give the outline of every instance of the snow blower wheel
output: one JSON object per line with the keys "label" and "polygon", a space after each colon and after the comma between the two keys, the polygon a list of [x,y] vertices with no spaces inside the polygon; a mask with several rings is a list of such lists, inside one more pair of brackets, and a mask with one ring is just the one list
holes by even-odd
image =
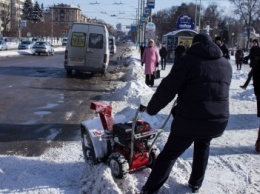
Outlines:
{"label": "snow blower wheel", "polygon": [[124,179],[127,175],[129,169],[129,165],[128,162],[123,155],[117,152],[111,154],[108,160],[108,163],[111,169],[112,174],[115,178],[120,179]]}
{"label": "snow blower wheel", "polygon": [[95,164],[99,163],[98,162],[92,142],[88,132],[85,130],[83,130],[81,135],[82,139],[82,148],[85,161],[89,163]]}

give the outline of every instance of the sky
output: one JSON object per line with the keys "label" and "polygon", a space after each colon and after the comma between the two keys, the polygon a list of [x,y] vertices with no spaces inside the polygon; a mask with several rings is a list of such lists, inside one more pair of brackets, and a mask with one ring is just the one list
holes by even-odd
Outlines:
{"label": "sky", "polygon": [[[121,180],[113,178],[111,174],[111,170],[107,164],[103,163],[96,165],[91,165],[84,162],[81,144],[80,129],[74,140],[64,143],[62,147],[56,148],[51,148],[38,157],[25,157],[17,155],[0,155],[0,193],[7,194],[74,194],[78,193],[83,194],[135,194],[141,189],[150,174],[151,170],[147,168],[129,173],[127,177]],[[236,70],[234,56],[231,56],[231,63],[233,69],[229,100],[230,102],[230,117],[228,125],[224,133],[221,137],[212,140],[209,161],[204,182],[199,193],[210,194],[253,194],[260,193],[260,170],[259,165],[260,155],[255,152],[254,145],[257,137],[257,133],[259,125],[259,119],[256,115],[256,101],[251,82],[246,90],[242,90],[239,86],[245,82],[250,69],[248,65],[243,65],[241,70]],[[122,66],[109,66],[111,72],[114,68],[121,69],[115,73],[112,74],[114,78],[119,80],[113,92],[104,93],[100,100],[102,102],[108,103],[112,105],[112,111],[116,119],[120,118],[126,121],[131,121],[140,102],[145,105],[149,100],[161,81],[169,72],[173,63],[167,63],[166,70],[161,71],[161,78],[155,80],[155,87],[148,87],[145,83],[144,70],[140,63],[140,54],[136,48],[130,45],[128,46],[132,51],[131,57],[124,61]],[[187,182],[191,171],[193,149],[192,145],[176,162],[166,183],[163,185],[158,194],[190,194]],[[151,124],[151,126],[156,129],[161,128],[167,117],[173,104],[171,103],[154,116],[150,116],[145,113],[138,116]],[[155,144],[158,149],[162,150],[169,134],[171,122],[173,118],[171,117]],[[83,123],[87,122],[92,125],[93,129],[101,130],[99,117],[94,117],[93,119],[83,120]],[[0,51],[1,56],[8,56],[18,54],[16,51]],[[57,133],[49,135],[49,142],[53,139]],[[58,51],[63,49],[56,48]]]}
{"label": "sky", "polygon": [[[116,24],[121,23],[124,31],[127,25],[128,26],[134,23],[136,18],[138,6],[138,2],[141,2],[141,0],[79,0],[75,3],[71,4],[72,0],[38,0],[39,3],[45,6],[50,6],[54,4],[64,3],[65,4],[78,6],[79,5],[83,12],[87,17],[101,19],[115,27],[116,27]],[[155,9],[152,10],[154,13],[158,11],[175,5],[179,5],[182,3],[186,3],[193,2],[199,4],[200,0],[155,0]],[[207,5],[212,2],[216,3],[220,6],[224,6],[229,5],[229,0],[215,0],[217,1],[209,0],[201,0],[202,6],[203,5]],[[91,3],[96,3],[96,2],[100,4],[95,4],[91,5]],[[114,3],[123,3],[118,5]],[[116,14],[116,17],[112,16]]]}

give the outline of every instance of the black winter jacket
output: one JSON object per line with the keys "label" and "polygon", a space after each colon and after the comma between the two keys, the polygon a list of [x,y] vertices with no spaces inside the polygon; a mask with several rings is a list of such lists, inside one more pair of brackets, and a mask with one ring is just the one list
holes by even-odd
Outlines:
{"label": "black winter jacket", "polygon": [[248,60],[249,58],[250,62],[249,66],[252,68],[254,68],[255,65],[259,63],[260,59],[260,47],[258,46],[252,46],[251,48],[248,56],[244,57],[245,60]]}
{"label": "black winter jacket", "polygon": [[165,58],[167,56],[168,52],[166,48],[164,47],[162,47],[159,51],[160,57]]}
{"label": "black winter jacket", "polygon": [[253,72],[253,82],[255,95],[259,98],[260,98],[260,64],[258,65],[256,65]]}
{"label": "black winter jacket", "polygon": [[229,51],[226,45],[225,44],[221,44],[223,45],[219,46],[223,54],[223,55],[226,59],[230,59]]}
{"label": "black winter jacket", "polygon": [[178,45],[175,49],[175,57],[176,59],[184,55],[184,54],[186,50],[184,46],[182,45]]}
{"label": "black winter jacket", "polygon": [[221,135],[226,127],[229,116],[229,91],[232,75],[232,70],[231,65],[227,59],[223,57],[223,55],[219,47],[214,43],[210,41],[200,42],[192,45],[185,55],[176,63],[174,65],[167,77],[164,78],[158,87],[147,107],[147,113],[151,115],[155,115],[169,103],[178,95],[177,102],[174,112],[174,119],[172,125],[172,132],[179,135],[198,138],[203,138],[216,137]]}

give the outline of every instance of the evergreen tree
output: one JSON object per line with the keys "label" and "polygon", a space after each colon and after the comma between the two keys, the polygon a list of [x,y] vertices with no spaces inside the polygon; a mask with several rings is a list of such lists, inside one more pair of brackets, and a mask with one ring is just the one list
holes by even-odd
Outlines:
{"label": "evergreen tree", "polygon": [[40,7],[39,3],[36,1],[33,7],[33,9],[31,19],[32,22],[36,22],[35,23],[44,21],[44,18],[43,11]]}
{"label": "evergreen tree", "polygon": [[25,20],[33,22],[40,22],[44,21],[44,15],[43,10],[40,6],[38,2],[36,1],[34,5],[33,6],[32,0],[25,0],[23,9],[22,10],[22,18]]}
{"label": "evergreen tree", "polygon": [[31,18],[31,17],[33,9],[33,4],[31,0],[25,0],[24,5],[22,11],[22,19],[27,20],[29,20],[30,22]]}
{"label": "evergreen tree", "polygon": [[226,44],[229,42],[229,35],[228,28],[227,24],[225,20],[221,21],[218,25],[218,27],[220,32],[220,36],[222,39]]}

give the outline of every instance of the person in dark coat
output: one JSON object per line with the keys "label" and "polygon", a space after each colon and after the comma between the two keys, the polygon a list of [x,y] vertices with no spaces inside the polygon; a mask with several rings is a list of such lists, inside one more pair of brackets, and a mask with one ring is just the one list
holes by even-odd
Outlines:
{"label": "person in dark coat", "polygon": [[181,40],[179,44],[175,49],[175,52],[174,63],[181,57],[185,54],[186,49]]}
{"label": "person in dark coat", "polygon": [[222,52],[224,57],[227,59],[230,59],[229,51],[227,47],[223,42],[221,38],[222,37],[216,37],[215,39],[215,43],[218,45]]}
{"label": "person in dark coat", "polygon": [[259,48],[259,44],[257,39],[254,39],[252,42],[253,45],[252,46],[249,52],[249,55],[245,57],[244,56],[244,60],[246,60],[246,62],[249,58],[250,62],[249,65],[251,69],[249,73],[248,72],[248,77],[245,83],[241,86],[240,87],[245,90],[246,90],[246,89],[252,78],[255,65],[256,64],[257,64],[260,58],[259,51],[260,53]]}
{"label": "person in dark coat", "polygon": [[192,171],[188,183],[193,192],[197,192],[202,185],[208,161],[211,140],[222,135],[227,125],[229,117],[229,91],[232,75],[232,67],[228,60],[224,58],[220,49],[211,39],[209,35],[205,34],[196,34],[193,39],[193,44],[182,58],[182,60],[178,60],[171,70],[169,74],[163,79],[146,107],[141,104],[140,111],[145,111],[150,115],[155,115],[169,103],[178,95],[177,100],[177,105],[171,110],[174,117],[172,122],[171,129],[168,139],[162,151],[158,156],[147,181],[143,187],[141,193],[146,194],[150,194],[158,192],[160,188],[166,181],[176,160],[180,156],[194,143],[194,151],[192,167]]}
{"label": "person in dark coat", "polygon": [[[256,61],[258,62],[255,61],[254,65],[254,69],[252,73],[253,79],[254,92],[256,97],[257,105],[257,117],[260,117],[260,60]],[[258,152],[260,152],[260,127],[259,125],[258,135],[255,145],[255,150]],[[258,52],[259,52],[260,52],[259,49],[260,50],[258,46],[257,49],[258,47]],[[257,54],[259,55],[260,53]]]}
{"label": "person in dark coat", "polygon": [[161,69],[164,70],[165,70],[166,66],[166,59],[168,52],[166,48],[165,44],[162,44],[162,46],[160,50],[159,51],[160,56],[161,60]]}
{"label": "person in dark coat", "polygon": [[[140,46],[140,58],[142,61],[142,57],[145,49],[145,44],[142,42]],[[143,66],[143,63],[142,64]]]}
{"label": "person in dark coat", "polygon": [[235,63],[236,61],[237,70],[241,70],[242,65],[244,56],[244,54],[242,50],[243,49],[238,48],[235,54]]}

